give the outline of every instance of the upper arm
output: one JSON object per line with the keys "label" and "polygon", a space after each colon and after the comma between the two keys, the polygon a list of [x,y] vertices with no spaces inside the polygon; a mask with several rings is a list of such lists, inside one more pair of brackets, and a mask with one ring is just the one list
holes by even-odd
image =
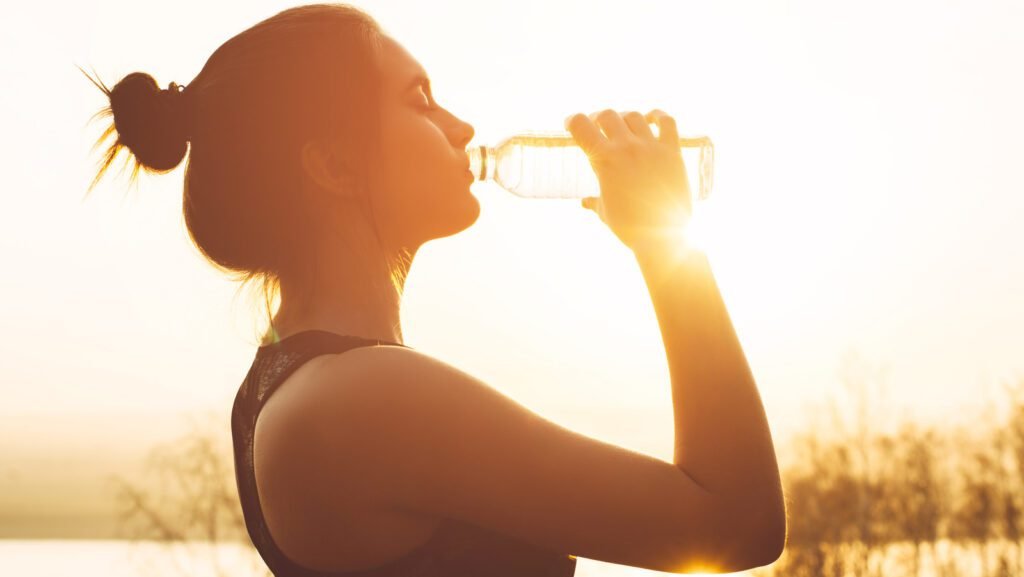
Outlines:
{"label": "upper arm", "polygon": [[416,351],[394,347],[355,348],[326,364],[318,380],[326,386],[316,392],[315,437],[330,470],[361,476],[391,508],[460,519],[556,551],[603,561],[663,571],[740,570],[772,562],[775,557],[757,557],[755,544],[765,538],[749,519],[757,518],[754,512],[744,511],[701,488],[692,478],[673,464],[577,433],[542,417],[463,371]]}

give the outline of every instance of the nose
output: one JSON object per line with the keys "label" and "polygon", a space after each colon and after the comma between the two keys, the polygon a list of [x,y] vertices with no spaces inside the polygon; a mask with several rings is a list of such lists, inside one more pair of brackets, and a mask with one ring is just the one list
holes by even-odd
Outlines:
{"label": "nose", "polygon": [[465,149],[468,144],[476,133],[472,125],[452,115],[456,126],[454,133],[454,144],[461,149]]}

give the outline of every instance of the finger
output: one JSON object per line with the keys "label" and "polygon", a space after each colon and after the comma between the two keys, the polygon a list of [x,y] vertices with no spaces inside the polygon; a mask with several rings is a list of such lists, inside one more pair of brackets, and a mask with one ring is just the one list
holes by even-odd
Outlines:
{"label": "finger", "polygon": [[606,109],[599,112],[590,114],[591,119],[596,121],[605,134],[610,139],[621,139],[629,137],[632,134],[622,117],[615,110]]}
{"label": "finger", "polygon": [[656,140],[651,130],[648,122],[643,115],[635,111],[622,112],[621,114],[624,120],[633,133],[638,137],[649,140]]}
{"label": "finger", "polygon": [[577,113],[572,115],[565,120],[565,127],[570,132],[577,143],[587,154],[602,142],[606,140],[600,130],[588,116],[581,113]]}
{"label": "finger", "polygon": [[581,206],[584,208],[593,210],[596,206],[596,203],[599,197],[585,197],[581,199]]}
{"label": "finger", "polygon": [[679,138],[675,121],[673,117],[658,109],[653,109],[647,115],[647,120],[655,122],[659,130],[658,140],[664,143],[678,146]]}

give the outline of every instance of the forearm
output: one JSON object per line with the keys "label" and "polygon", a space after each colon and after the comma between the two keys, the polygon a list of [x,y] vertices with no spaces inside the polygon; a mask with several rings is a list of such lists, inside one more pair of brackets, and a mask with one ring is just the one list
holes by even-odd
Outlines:
{"label": "forearm", "polygon": [[674,463],[708,491],[736,503],[752,503],[784,510],[779,474],[770,430],[755,382],[705,254],[701,251],[647,245],[634,251],[650,293],[663,339],[671,379],[675,424]]}

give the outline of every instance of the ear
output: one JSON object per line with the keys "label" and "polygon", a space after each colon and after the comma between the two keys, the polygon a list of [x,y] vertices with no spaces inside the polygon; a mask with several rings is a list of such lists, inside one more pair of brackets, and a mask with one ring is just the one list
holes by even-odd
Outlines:
{"label": "ear", "polygon": [[343,160],[323,141],[307,141],[303,146],[300,153],[303,170],[309,178],[321,188],[341,197],[355,197],[354,183],[351,174]]}

